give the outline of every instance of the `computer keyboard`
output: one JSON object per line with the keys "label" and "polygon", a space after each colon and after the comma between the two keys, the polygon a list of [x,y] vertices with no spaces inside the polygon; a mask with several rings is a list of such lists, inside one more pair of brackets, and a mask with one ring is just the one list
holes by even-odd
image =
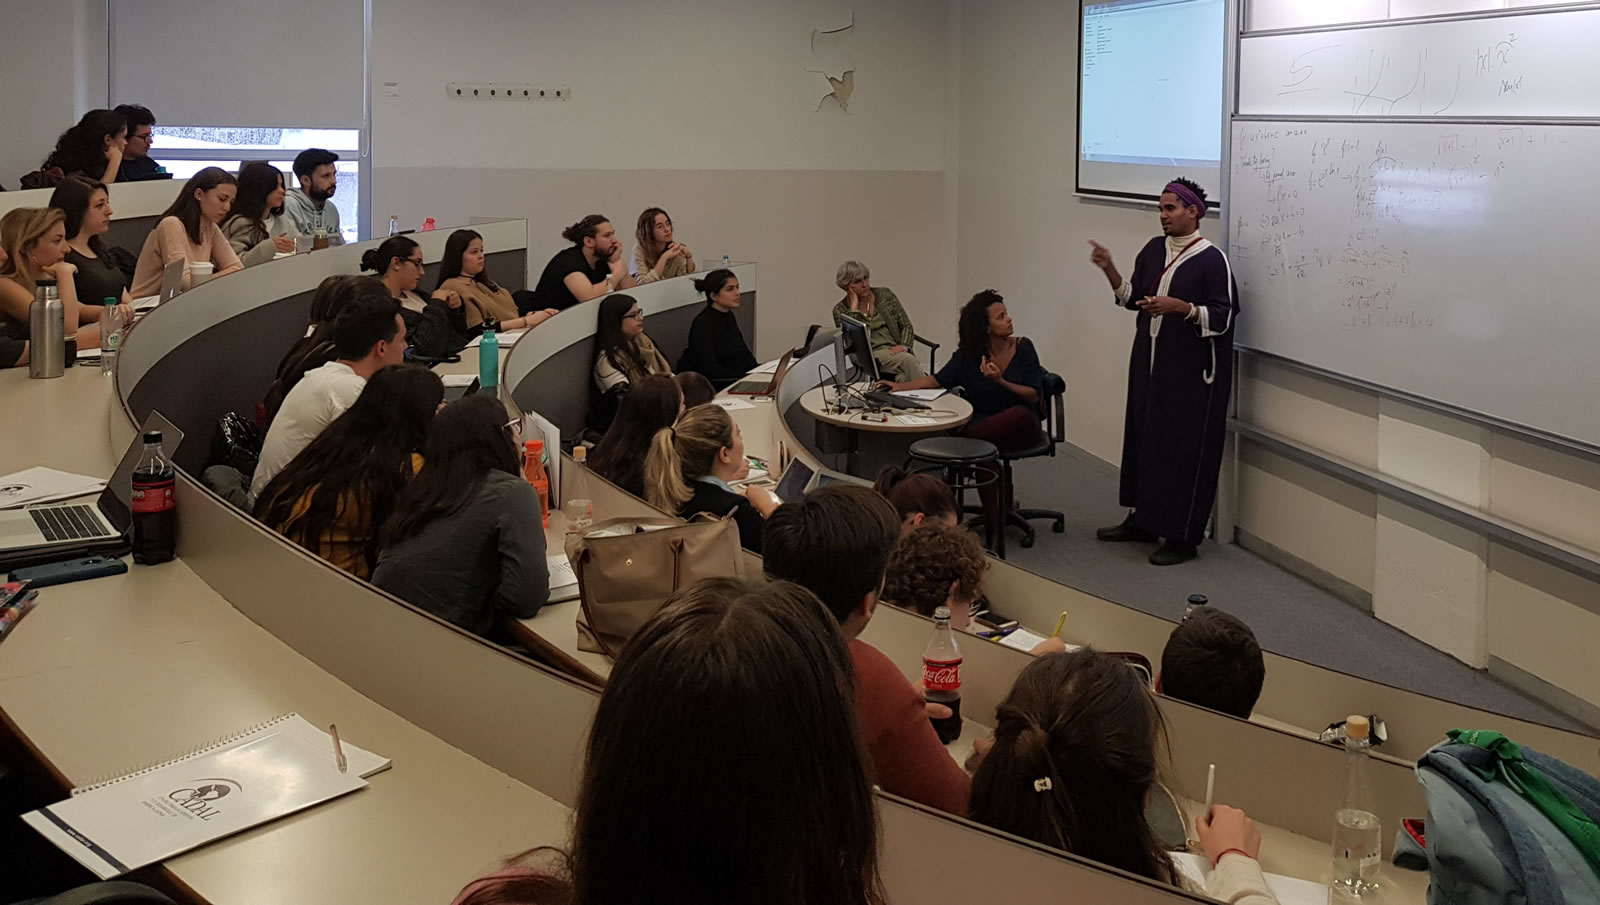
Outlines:
{"label": "computer keyboard", "polygon": [[93,507],[83,505],[40,508],[27,510],[46,540],[51,542],[108,537],[112,535],[100,527],[100,520],[95,516]]}
{"label": "computer keyboard", "polygon": [[871,404],[882,407],[912,410],[926,410],[931,408],[928,404],[912,398],[900,396],[888,391],[875,389],[864,392],[865,399]]}

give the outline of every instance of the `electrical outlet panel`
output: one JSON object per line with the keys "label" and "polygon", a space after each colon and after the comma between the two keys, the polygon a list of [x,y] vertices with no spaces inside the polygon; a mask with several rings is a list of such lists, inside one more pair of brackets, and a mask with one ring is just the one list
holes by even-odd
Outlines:
{"label": "electrical outlet panel", "polygon": [[539,99],[535,88],[527,83],[489,82],[449,82],[447,86],[447,96],[452,99],[491,101],[530,101]]}

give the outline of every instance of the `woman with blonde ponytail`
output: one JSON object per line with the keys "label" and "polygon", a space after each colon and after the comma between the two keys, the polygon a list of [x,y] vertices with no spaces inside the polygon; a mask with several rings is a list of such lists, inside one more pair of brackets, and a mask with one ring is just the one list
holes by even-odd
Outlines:
{"label": "woman with blonde ponytail", "polygon": [[742,547],[760,553],[765,519],[780,503],[766,488],[750,486],[741,494],[730,485],[748,475],[749,468],[740,431],[727,411],[716,405],[704,405],[686,410],[672,426],[655,432],[645,464],[645,497],[654,507],[687,519],[703,511],[719,517],[732,515],[739,527]]}
{"label": "woman with blonde ponytail", "polygon": [[[1157,740],[1165,731],[1153,697],[1137,674],[1123,661],[1090,648],[1041,657],[1024,669],[998,708],[992,747],[976,746],[982,757],[972,781],[970,817],[977,822],[1155,880],[1188,889],[1145,817],[1146,802],[1157,782]],[[1200,893],[1233,905],[1277,905],[1257,862],[1261,842],[1258,828],[1242,811],[1218,804],[1194,822],[1198,837],[1213,867]]]}

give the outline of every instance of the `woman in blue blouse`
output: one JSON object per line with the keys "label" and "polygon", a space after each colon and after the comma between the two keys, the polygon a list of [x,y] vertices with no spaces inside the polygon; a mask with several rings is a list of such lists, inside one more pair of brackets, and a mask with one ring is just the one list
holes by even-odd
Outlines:
{"label": "woman in blue blouse", "polygon": [[1014,326],[1001,295],[992,289],[980,292],[961,308],[958,325],[958,348],[950,360],[934,375],[905,382],[884,384],[892,390],[943,388],[949,390],[960,388],[973,408],[974,416],[961,433],[994,443],[1001,450],[1021,448],[1036,442],[1040,429],[1039,405],[1044,373],[1031,339],[1014,336]]}

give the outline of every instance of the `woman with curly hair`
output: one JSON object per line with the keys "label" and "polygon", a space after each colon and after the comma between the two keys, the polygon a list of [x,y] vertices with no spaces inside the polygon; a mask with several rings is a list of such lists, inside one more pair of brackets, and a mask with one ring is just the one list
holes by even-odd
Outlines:
{"label": "woman with curly hair", "polygon": [[[950,609],[952,628],[969,632],[974,604],[982,595],[982,579],[989,565],[983,546],[969,529],[936,521],[926,521],[899,541],[890,558],[881,599],[897,606],[931,617],[938,606]],[[1064,651],[1066,646],[1059,637],[1050,637],[1030,651],[1036,655]]]}

